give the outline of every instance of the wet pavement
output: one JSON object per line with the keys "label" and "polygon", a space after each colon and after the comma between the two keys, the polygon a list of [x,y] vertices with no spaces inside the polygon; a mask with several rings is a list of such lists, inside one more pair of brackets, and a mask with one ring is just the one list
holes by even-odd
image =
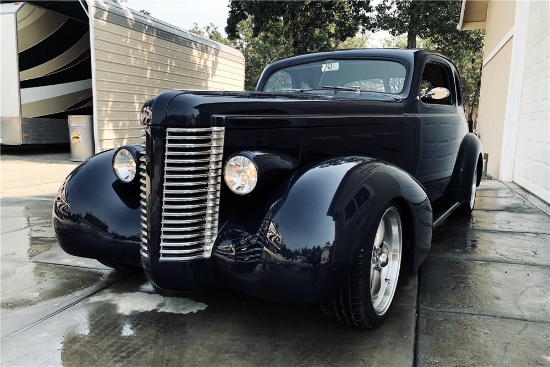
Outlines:
{"label": "wet pavement", "polygon": [[1,213],[1,360],[1,366],[182,366],[472,366],[550,366],[550,212],[549,207],[516,186],[495,181],[483,181],[478,193],[475,210],[470,220],[451,215],[434,233],[432,252],[417,274],[402,273],[393,307],[386,323],[376,330],[359,330],[325,319],[318,306],[288,306],[261,300],[225,289],[183,297],[164,297],[156,294],[143,275],[115,272],[93,260],[72,257],[60,250],[51,227],[51,207],[55,191],[50,188],[59,184],[75,165],[68,162],[68,153],[50,154],[46,159],[3,153],[1,163],[2,182]]}
{"label": "wet pavement", "polygon": [[524,198],[531,196],[513,184],[506,185],[496,181],[482,181],[472,219],[466,219],[452,216],[434,232],[430,256],[420,269],[419,306],[417,338],[416,366],[550,366],[550,216],[534,204],[548,211],[548,207],[540,202],[531,203]]}

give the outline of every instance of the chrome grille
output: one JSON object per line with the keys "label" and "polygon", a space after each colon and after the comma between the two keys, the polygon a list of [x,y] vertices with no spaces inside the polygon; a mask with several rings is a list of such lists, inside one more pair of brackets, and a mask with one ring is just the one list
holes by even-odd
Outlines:
{"label": "chrome grille", "polygon": [[165,159],[163,193],[160,259],[166,261],[184,261],[199,258],[210,257],[217,232],[224,134],[224,128],[214,127],[210,128],[167,128]]}
{"label": "chrome grille", "polygon": [[[140,231],[141,241],[140,246],[141,244],[140,253],[142,257],[148,258],[149,256],[147,242],[148,244],[147,219],[147,215],[146,192],[147,192],[146,185],[146,157],[145,142],[140,145],[141,149],[139,153],[140,167],[139,165],[140,185],[140,200],[141,208],[140,206],[141,216],[141,226]],[[145,129],[140,129],[144,132],[145,132]],[[145,138],[145,134],[141,137]]]}

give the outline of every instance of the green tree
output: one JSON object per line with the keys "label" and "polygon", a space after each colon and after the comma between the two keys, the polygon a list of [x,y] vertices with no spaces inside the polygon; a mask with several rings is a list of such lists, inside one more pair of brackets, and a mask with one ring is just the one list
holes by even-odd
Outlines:
{"label": "green tree", "polygon": [[236,30],[240,36],[232,41],[232,45],[241,51],[245,58],[245,90],[255,90],[256,84],[263,69],[269,64],[276,60],[293,55],[293,51],[289,43],[281,36],[282,28],[282,23],[275,23],[271,25],[272,32],[263,32],[254,37],[253,30],[254,17],[250,17],[239,22]]}
{"label": "green tree", "polygon": [[331,50],[339,48],[349,48],[366,47],[366,36],[355,38],[356,33],[364,31],[369,24],[370,1],[344,0],[328,1],[324,0],[318,1],[307,0],[303,1],[267,1],[253,0],[251,1],[231,1],[227,27],[226,32],[234,47],[238,48],[244,54],[246,67],[245,74],[245,89],[254,90],[262,70],[270,63],[278,59],[304,53]]}
{"label": "green tree", "polygon": [[375,28],[389,31],[394,36],[385,42],[385,46],[414,48],[419,47],[435,50],[450,58],[456,65],[461,75],[462,89],[467,112],[471,112],[478,104],[481,75],[481,69],[484,35],[483,31],[457,31],[461,7],[461,1],[456,0],[434,1],[410,0],[392,0],[379,3],[376,7]]}
{"label": "green tree", "polygon": [[478,106],[481,78],[481,70],[483,58],[484,36],[484,31],[455,31],[444,34],[435,35],[430,39],[433,49],[450,58],[455,64],[461,76],[462,89],[467,114],[472,112]]}
{"label": "green tree", "polygon": [[[396,36],[392,36],[385,38],[382,42],[382,47],[387,48],[406,48],[407,44],[407,36],[404,34]],[[433,45],[430,38],[426,39],[421,38],[416,40],[416,45],[418,48],[429,49],[434,49]]]}
{"label": "green tree", "polygon": [[340,50],[347,49],[366,48],[368,41],[369,37],[368,33],[363,35],[359,35],[354,37],[350,37],[345,40],[341,42],[336,43],[335,48]]}
{"label": "green tree", "polygon": [[437,34],[445,34],[455,30],[460,15],[461,1],[457,0],[429,1],[417,0],[390,0],[381,2],[375,7],[376,13],[374,20],[374,29],[385,30],[389,31],[391,35],[396,36],[404,34],[407,36],[406,48],[416,48],[417,37],[425,39],[433,36]]}
{"label": "green tree", "polygon": [[220,43],[234,47],[236,46],[235,42],[231,41],[220,32],[217,26],[212,23],[206,26],[200,27],[195,21],[193,28],[188,31],[198,35]]}
{"label": "green tree", "polygon": [[[471,113],[478,106],[481,75],[481,68],[483,55],[484,31],[462,31],[454,30],[446,34],[436,35],[430,38],[424,39],[417,39],[417,47],[432,50],[440,53],[452,60],[459,72],[461,77],[461,85],[466,113]],[[382,47],[401,48],[405,48],[407,41],[406,35],[402,34],[397,36],[392,36],[385,38],[382,42]]]}
{"label": "green tree", "polygon": [[263,1],[259,0],[241,1],[231,0],[226,30],[229,39],[243,38],[239,30],[239,24],[250,18],[252,22],[252,37],[259,37],[266,33],[281,32],[274,35],[285,40],[290,46],[291,54],[301,54],[312,52],[330,50],[336,48],[338,42],[342,42],[362,31],[369,26],[370,0],[363,1],[357,0],[325,0],[285,1]]}

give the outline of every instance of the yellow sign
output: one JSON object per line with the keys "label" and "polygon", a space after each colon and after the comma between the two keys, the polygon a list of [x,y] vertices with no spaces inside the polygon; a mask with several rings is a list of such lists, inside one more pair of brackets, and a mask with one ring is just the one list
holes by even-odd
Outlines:
{"label": "yellow sign", "polygon": [[71,137],[71,140],[73,144],[77,144],[81,141],[81,137],[80,134],[77,133],[73,133]]}

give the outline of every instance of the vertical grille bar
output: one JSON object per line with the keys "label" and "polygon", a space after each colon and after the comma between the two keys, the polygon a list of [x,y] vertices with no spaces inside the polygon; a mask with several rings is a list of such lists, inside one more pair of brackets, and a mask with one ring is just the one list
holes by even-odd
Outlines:
{"label": "vertical grille bar", "polygon": [[141,149],[139,153],[139,158],[140,164],[139,168],[140,182],[140,199],[141,223],[140,234],[141,240],[140,247],[140,253],[142,257],[148,258],[149,256],[147,242],[148,235],[147,228],[147,212],[146,195],[147,191],[146,182],[146,158],[145,137],[145,128],[139,129],[144,132],[144,133],[141,137],[144,139],[144,143],[140,144]]}
{"label": "vertical grille bar", "polygon": [[224,134],[224,128],[218,127],[209,128],[167,128],[162,209],[161,238],[160,259],[164,261],[186,261],[198,258],[206,258],[210,257],[217,232]]}

